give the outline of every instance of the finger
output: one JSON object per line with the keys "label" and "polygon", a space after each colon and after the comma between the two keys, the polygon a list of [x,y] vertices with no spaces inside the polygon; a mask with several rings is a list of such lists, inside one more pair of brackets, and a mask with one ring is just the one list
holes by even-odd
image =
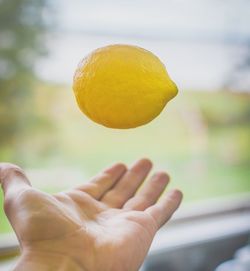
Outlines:
{"label": "finger", "polygon": [[5,199],[5,201],[10,201],[16,197],[22,192],[31,187],[31,185],[23,170],[19,167],[15,165],[8,163],[0,163],[0,182],[4,193]]}
{"label": "finger", "polygon": [[145,210],[147,208],[152,205],[156,203],[158,199],[166,187],[169,181],[169,176],[164,172],[159,172],[155,174],[151,177],[151,178],[139,192],[124,205],[124,209],[129,209],[141,211]]}
{"label": "finger", "polygon": [[116,208],[121,208],[127,200],[133,196],[150,171],[152,167],[152,164],[150,160],[146,159],[141,159],[134,164],[123,176],[111,190],[110,190],[103,196],[102,201],[103,202],[111,207]]}
{"label": "finger", "polygon": [[181,202],[182,198],[182,194],[181,191],[177,190],[173,190],[169,192],[168,192],[166,196],[159,202],[152,206],[147,209],[146,208],[146,212],[152,216],[156,223],[158,227],[159,228],[168,221],[179,206]]}
{"label": "finger", "polygon": [[110,167],[105,170],[99,175],[93,178],[91,182],[88,183],[78,187],[76,189],[87,193],[96,199],[100,199],[110,188],[112,188],[115,183],[123,176],[126,171],[127,170],[125,165],[121,163],[118,163]]}

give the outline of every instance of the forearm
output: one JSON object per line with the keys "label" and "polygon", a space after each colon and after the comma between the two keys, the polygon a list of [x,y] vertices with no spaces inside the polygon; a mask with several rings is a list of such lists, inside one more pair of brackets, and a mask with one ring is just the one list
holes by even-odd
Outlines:
{"label": "forearm", "polygon": [[31,252],[33,253],[22,253],[22,254],[16,266],[13,271],[67,271],[84,271],[84,270],[79,264],[69,257],[64,255],[50,255],[46,253],[35,252],[37,253]]}

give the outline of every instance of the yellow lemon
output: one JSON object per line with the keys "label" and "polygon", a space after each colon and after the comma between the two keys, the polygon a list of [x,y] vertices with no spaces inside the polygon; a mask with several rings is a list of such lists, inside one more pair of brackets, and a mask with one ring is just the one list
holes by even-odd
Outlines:
{"label": "yellow lemon", "polygon": [[119,128],[121,129],[132,128],[146,124],[160,114],[167,102],[177,95],[178,90],[175,84],[170,78],[163,63],[152,53],[142,48],[136,46],[116,44],[97,49],[84,58],[79,64],[74,76],[73,87],[77,102],[82,112],[86,114],[89,118],[98,123],[110,128]]}

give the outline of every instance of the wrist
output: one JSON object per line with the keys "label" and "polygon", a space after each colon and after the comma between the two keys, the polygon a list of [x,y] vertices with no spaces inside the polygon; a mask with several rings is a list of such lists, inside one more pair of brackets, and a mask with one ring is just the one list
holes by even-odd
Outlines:
{"label": "wrist", "polygon": [[23,252],[14,270],[15,271],[28,271],[26,270],[33,271],[54,271],[58,270],[69,271],[84,271],[84,270],[80,265],[80,264],[70,257],[66,255],[55,254],[40,252],[30,252],[24,251],[26,252]]}

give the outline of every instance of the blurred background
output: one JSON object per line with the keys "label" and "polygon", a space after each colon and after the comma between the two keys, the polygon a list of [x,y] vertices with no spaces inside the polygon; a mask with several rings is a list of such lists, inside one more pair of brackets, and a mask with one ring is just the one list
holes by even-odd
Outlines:
{"label": "blurred background", "polygon": [[[176,186],[183,190],[185,197],[184,204],[222,198],[229,196],[241,196],[250,192],[250,18],[250,2],[246,0],[159,0],[155,1],[143,0],[70,1],[62,0],[0,0],[0,160],[18,164],[26,170],[34,186],[51,193],[86,181],[94,174],[113,162],[121,161],[129,164],[141,157],[148,157],[153,160],[156,169],[167,170],[172,178],[172,186]],[[121,43],[138,45],[152,51],[164,62],[170,75],[179,87],[179,95],[170,102],[159,117],[146,126],[128,130],[118,130],[108,129],[91,122],[81,113],[76,104],[71,87],[73,74],[78,62],[93,49],[113,43]],[[0,234],[10,232],[11,228],[0,207]],[[0,202],[2,207],[2,194],[0,194]]]}
{"label": "blurred background", "polygon": [[[95,1],[1,0],[0,7],[0,160],[16,163],[27,169],[33,182],[45,189],[51,190],[70,187],[76,183],[84,181],[107,165],[116,161],[131,162],[143,156],[152,158],[157,168],[167,170],[172,177],[172,183],[184,191],[186,201],[191,201],[250,191],[250,35],[250,1],[223,1],[219,0],[207,1],[159,1],[136,0],[130,1]],[[73,74],[78,62],[93,49],[112,43],[122,43],[139,45],[155,53],[165,64],[171,76],[179,88],[179,95],[169,104],[158,118],[146,126],[129,130],[114,130],[105,128],[90,121],[81,113],[76,104],[71,87]],[[9,227],[1,213],[0,232],[9,231]]]}

